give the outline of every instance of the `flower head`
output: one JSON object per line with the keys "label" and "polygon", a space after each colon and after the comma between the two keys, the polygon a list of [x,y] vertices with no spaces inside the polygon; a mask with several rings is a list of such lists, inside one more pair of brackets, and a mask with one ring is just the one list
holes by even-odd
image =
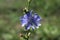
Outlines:
{"label": "flower head", "polygon": [[40,20],[41,20],[40,16],[36,13],[33,14],[32,10],[30,11],[29,11],[26,13],[21,17],[20,16],[21,25],[26,27],[24,28],[27,30],[29,30],[31,27],[32,29],[39,28],[40,25],[41,27]]}

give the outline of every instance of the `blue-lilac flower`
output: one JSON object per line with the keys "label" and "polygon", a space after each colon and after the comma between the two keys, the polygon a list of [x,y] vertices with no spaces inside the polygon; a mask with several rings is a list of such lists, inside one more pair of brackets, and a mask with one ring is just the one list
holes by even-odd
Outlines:
{"label": "blue-lilac flower", "polygon": [[37,13],[33,13],[32,11],[33,10],[29,11],[22,16],[23,17],[20,17],[21,24],[24,28],[25,25],[25,29],[28,30],[31,28],[33,28],[31,29],[39,28],[39,26],[41,26],[40,22],[41,18],[40,17]]}

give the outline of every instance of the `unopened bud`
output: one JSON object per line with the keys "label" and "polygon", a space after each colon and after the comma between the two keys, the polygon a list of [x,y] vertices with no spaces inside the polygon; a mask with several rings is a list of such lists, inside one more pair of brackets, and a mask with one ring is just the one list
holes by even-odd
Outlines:
{"label": "unopened bud", "polygon": [[30,32],[29,31],[28,36],[30,36]]}
{"label": "unopened bud", "polygon": [[30,2],[30,0],[27,1]]}
{"label": "unopened bud", "polygon": [[28,9],[26,7],[22,10],[25,12],[28,12]]}

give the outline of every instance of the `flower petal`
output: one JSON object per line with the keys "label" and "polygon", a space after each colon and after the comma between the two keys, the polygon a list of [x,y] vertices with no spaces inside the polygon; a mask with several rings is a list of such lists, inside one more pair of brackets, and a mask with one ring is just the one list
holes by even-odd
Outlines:
{"label": "flower petal", "polygon": [[31,23],[28,23],[25,28],[27,29],[25,30],[29,30],[32,25]]}
{"label": "flower petal", "polygon": [[28,22],[28,18],[26,14],[25,15],[20,18],[20,19],[22,26],[25,26]]}
{"label": "flower petal", "polygon": [[32,29],[35,29],[35,26],[33,24]]}
{"label": "flower petal", "polygon": [[25,14],[29,17],[33,16],[32,15],[32,10],[28,12]]}
{"label": "flower petal", "polygon": [[42,19],[40,17],[36,12],[33,17],[36,21],[40,21]]}
{"label": "flower petal", "polygon": [[40,25],[41,27],[41,24],[39,24],[35,27],[38,28],[39,28]]}
{"label": "flower petal", "polygon": [[41,18],[40,20],[40,15],[39,17],[37,13],[35,13],[33,17],[33,23],[37,29],[38,27],[39,29],[40,24],[41,26],[40,22]]}

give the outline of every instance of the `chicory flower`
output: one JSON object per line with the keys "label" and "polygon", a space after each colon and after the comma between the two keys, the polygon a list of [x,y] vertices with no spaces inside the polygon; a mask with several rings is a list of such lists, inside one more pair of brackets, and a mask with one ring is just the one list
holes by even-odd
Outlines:
{"label": "chicory flower", "polygon": [[41,18],[40,17],[37,13],[33,13],[32,10],[27,12],[21,17],[20,18],[21,24],[24,28],[25,25],[25,29],[28,30],[31,28],[33,29],[38,28],[40,27],[38,26],[41,26],[40,22]]}

